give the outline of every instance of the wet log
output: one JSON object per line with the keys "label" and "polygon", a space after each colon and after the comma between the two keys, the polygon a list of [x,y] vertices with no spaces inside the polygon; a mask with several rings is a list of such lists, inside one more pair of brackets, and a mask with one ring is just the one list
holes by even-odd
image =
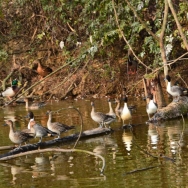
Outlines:
{"label": "wet log", "polygon": [[188,98],[187,96],[184,96],[180,97],[180,98],[178,102],[172,102],[167,106],[163,108],[159,109],[158,110],[154,115],[149,121],[150,122],[154,122],[158,121],[171,119],[181,117],[182,115],[186,115],[188,112]]}
{"label": "wet log", "polygon": [[28,144],[20,147],[21,148],[16,148],[4,154],[2,154],[1,153],[0,158],[6,157],[17,154],[29,151],[46,148],[51,146],[61,144],[63,143],[76,141],[78,138],[81,139],[85,139],[97,136],[106,135],[104,134],[108,134],[113,131],[112,130],[107,128],[101,128],[99,127],[94,129],[85,131],[81,133],[81,135],[77,134],[79,133],[74,134],[64,137],[57,139],[55,139],[44,142],[32,144]]}

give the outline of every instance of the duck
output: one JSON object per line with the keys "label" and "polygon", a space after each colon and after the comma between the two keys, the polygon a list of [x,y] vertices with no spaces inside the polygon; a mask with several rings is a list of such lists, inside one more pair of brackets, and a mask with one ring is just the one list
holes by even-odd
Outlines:
{"label": "duck", "polygon": [[115,112],[117,112],[121,113],[123,109],[123,107],[121,107],[121,104],[120,99],[116,98],[115,99],[115,103],[117,103],[117,105],[115,109]]}
{"label": "duck", "polygon": [[154,100],[153,98],[153,94],[151,94],[146,97],[149,98],[149,102],[146,107],[146,111],[148,115],[150,121],[150,118],[151,120],[150,115],[151,115],[155,113],[156,113],[157,109],[158,109],[158,105],[157,104]]}
{"label": "duck", "polygon": [[7,124],[10,128],[9,134],[9,138],[13,143],[18,144],[19,144],[18,149],[20,148],[22,143],[25,142],[26,142],[30,139],[34,137],[33,136],[27,133],[21,131],[15,130],[14,131],[13,121],[11,120],[6,120],[5,123],[6,126]]}
{"label": "duck", "polygon": [[30,109],[35,110],[33,109],[38,109],[46,105],[46,103],[44,102],[39,102],[31,103],[33,104],[29,105],[29,99],[28,98],[24,98],[24,100],[26,104],[25,108],[26,106],[26,109]]}
{"label": "duck", "polygon": [[179,82],[177,81],[173,84],[176,86],[178,86],[182,88],[183,96],[188,96],[188,88],[187,88],[180,86]]}
{"label": "duck", "polygon": [[0,93],[2,94],[0,94],[2,97],[6,97],[10,100],[12,100],[12,96],[13,98],[19,90],[18,84],[18,80],[16,79],[15,78],[12,82],[12,86],[5,89],[7,90],[4,91]]}
{"label": "duck", "polygon": [[177,85],[171,86],[171,77],[168,75],[166,75],[165,80],[167,80],[168,81],[166,90],[167,90],[168,93],[174,98],[175,96],[176,100],[173,99],[173,102],[178,102],[181,95],[183,95],[183,89]]}
{"label": "duck", "polygon": [[34,122],[34,115],[32,111],[28,111],[28,114],[24,117],[29,118],[29,122],[27,128],[30,129],[31,128],[30,123],[33,119]]}
{"label": "duck", "polygon": [[[117,114],[121,114],[123,109],[123,107],[121,107],[121,103],[120,99],[116,98],[115,101],[116,104],[117,102],[117,105],[115,109],[116,114],[119,113]],[[136,110],[136,105],[130,105],[132,106],[128,106],[128,109],[132,112]]]}
{"label": "duck", "polygon": [[116,117],[115,119],[113,116],[105,114],[101,112],[97,112],[95,111],[94,102],[91,102],[92,109],[91,111],[91,115],[90,113],[92,120],[93,120],[98,123],[99,123],[99,127],[101,127],[105,126],[115,121]]}
{"label": "duck", "polygon": [[110,99],[108,99],[109,108],[109,112],[106,114],[112,116],[115,118],[116,118],[116,115],[112,107],[112,101],[111,103]]}
{"label": "duck", "polygon": [[47,123],[47,125],[48,129],[52,131],[53,132],[54,132],[59,136],[55,139],[59,139],[61,134],[61,133],[66,132],[69,130],[74,129],[75,129],[75,126],[71,125],[73,126],[69,126],[58,122],[52,122],[52,111],[48,110],[46,114],[50,115],[49,116]]}
{"label": "duck", "polygon": [[125,121],[129,121],[129,126],[132,119],[132,115],[130,110],[127,105],[127,101],[128,101],[127,97],[125,97],[123,98],[124,104],[124,105],[123,109],[121,113],[121,118],[123,122],[123,127],[125,122]]}
{"label": "duck", "polygon": [[50,67],[42,65],[41,62],[41,60],[39,59],[37,60],[35,60],[34,63],[34,68],[35,68],[37,73],[39,74],[41,78],[40,79],[44,78],[45,77],[49,74],[53,72],[53,71]]}
{"label": "duck", "polygon": [[54,132],[53,132],[46,127],[44,127],[41,125],[35,122],[34,117],[34,115],[32,111],[29,111],[27,116],[25,117],[28,117],[30,119],[28,125],[28,129],[32,129],[32,126],[35,131],[35,138],[38,137],[36,138],[40,138],[38,143],[41,143],[42,142],[42,138],[48,136],[53,136],[58,135]]}
{"label": "duck", "polygon": [[34,123],[31,123],[35,121],[33,120],[31,120],[29,124],[30,126],[30,128],[23,129],[22,132],[24,132],[30,134],[32,137],[33,135],[33,139],[34,138],[36,134],[35,130],[32,125]]}
{"label": "duck", "polygon": [[115,103],[117,103],[116,107],[115,108],[115,113],[118,118],[119,123],[121,120],[121,113],[123,109],[123,107],[121,107],[121,103],[120,99],[116,98],[115,99]]}

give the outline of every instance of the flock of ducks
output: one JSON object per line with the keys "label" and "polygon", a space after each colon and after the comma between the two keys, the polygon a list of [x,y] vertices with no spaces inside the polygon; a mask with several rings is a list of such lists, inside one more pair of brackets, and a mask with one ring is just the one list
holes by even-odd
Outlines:
{"label": "flock of ducks", "polygon": [[[19,145],[19,148],[23,142],[27,142],[30,139],[35,137],[39,138],[39,142],[41,142],[43,137],[49,136],[53,136],[57,135],[57,139],[60,138],[61,133],[62,133],[75,128],[75,126],[70,126],[57,122],[52,122],[52,111],[46,111],[49,117],[47,123],[47,127],[43,127],[43,126],[35,122],[34,116],[33,112],[29,111],[28,114],[29,121],[27,129],[20,131],[15,130],[12,120],[6,120],[6,125],[9,125],[10,128],[9,137],[12,142]],[[94,102],[91,102],[91,116],[92,120],[98,123],[100,127],[104,127],[108,126],[115,121],[118,114],[122,121],[124,126],[127,121],[129,126],[131,126],[132,116],[131,112],[132,108],[127,105],[128,100],[126,95],[123,95],[123,100],[124,104],[123,107],[120,107],[120,100],[116,98],[115,103],[116,101],[117,105],[115,109],[115,113],[114,113],[111,102],[112,101],[108,100],[109,106],[109,113],[96,112]],[[171,87],[171,79],[168,74],[164,79],[168,81],[167,88],[167,92],[171,95],[176,98],[176,102],[178,101],[183,92],[182,88],[176,85]],[[158,107],[154,98],[152,94],[148,95],[149,101],[146,107],[146,111],[150,120],[151,115],[157,112]],[[4,97],[8,97],[10,100],[17,87],[18,82],[16,79],[12,81],[12,86],[0,94]],[[23,100],[26,102],[26,109],[37,109],[45,105],[45,103],[35,103],[30,106],[27,98]]]}
{"label": "flock of ducks", "polygon": [[[116,114],[114,114],[111,104],[111,102],[109,102],[109,113],[106,114],[101,112],[96,112],[94,107],[94,103],[92,101],[91,103],[92,109],[91,113],[91,117],[94,121],[98,123],[100,127],[106,126],[107,125],[115,121],[116,119],[116,115],[117,114],[121,114],[120,115],[120,117],[123,122],[123,126],[127,125],[124,123],[127,121],[129,126],[131,125],[132,117],[131,111],[131,107],[128,107],[127,102],[128,100],[126,96],[124,95],[123,101],[124,103],[123,109],[121,106],[120,108],[120,101],[119,99],[115,99],[115,101],[117,104],[116,108],[115,108]],[[173,102],[178,102],[181,95],[182,97],[184,89],[176,85],[172,86],[171,83],[171,77],[168,75],[166,75],[165,80],[167,80],[167,87],[166,91],[174,98],[176,98],[176,100],[173,99]],[[149,101],[146,107],[146,111],[150,121],[152,115],[156,113],[158,109],[158,106],[154,97],[152,93],[147,96],[147,97],[149,100]]]}
{"label": "flock of ducks", "polygon": [[26,117],[30,118],[29,119],[29,122],[27,128],[20,131],[21,130],[16,130],[14,129],[14,125],[12,120],[7,120],[5,121],[5,125],[7,125],[10,127],[9,134],[9,139],[14,143],[19,145],[18,148],[20,148],[22,143],[27,142],[31,139],[35,138],[39,138],[39,139],[38,143],[42,142],[43,137],[52,136],[56,136],[58,137],[54,139],[56,139],[60,138],[61,133],[65,132],[72,129],[75,129],[75,126],[70,126],[57,122],[52,122],[52,111],[47,111],[47,113],[49,116],[47,124],[47,127],[45,127],[35,122],[34,115],[32,111],[29,111]]}
{"label": "flock of ducks", "polygon": [[120,101],[119,99],[115,99],[115,101],[117,104],[116,108],[115,109],[115,113],[113,110],[112,105],[110,100],[108,100],[109,106],[109,112],[105,114],[105,113],[100,112],[96,112],[94,104],[94,102],[91,102],[91,108],[92,106],[91,113],[92,114],[90,114],[93,121],[97,122],[99,125],[99,127],[106,127],[110,124],[116,120],[116,115],[121,117],[119,118],[121,118],[123,122],[123,127],[126,121],[128,121],[130,126],[132,117],[131,112],[131,108],[128,107],[127,102],[128,100],[126,96],[123,99],[124,104],[123,108],[120,108]]}

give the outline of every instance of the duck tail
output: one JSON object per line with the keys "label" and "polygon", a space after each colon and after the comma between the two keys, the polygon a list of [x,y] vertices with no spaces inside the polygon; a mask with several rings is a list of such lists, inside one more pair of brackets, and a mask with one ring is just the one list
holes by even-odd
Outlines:
{"label": "duck tail", "polygon": [[77,128],[73,125],[69,126],[69,129],[73,129]]}
{"label": "duck tail", "polygon": [[39,108],[40,108],[46,105],[46,103],[44,102],[40,102],[39,104]]}

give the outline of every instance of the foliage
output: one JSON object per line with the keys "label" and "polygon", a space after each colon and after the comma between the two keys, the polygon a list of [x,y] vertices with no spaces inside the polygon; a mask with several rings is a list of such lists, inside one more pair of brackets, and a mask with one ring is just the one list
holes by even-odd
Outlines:
{"label": "foliage", "polygon": [[[8,0],[0,3],[0,24],[2,25],[0,32],[4,37],[0,39],[0,46],[3,48],[10,40],[14,40],[18,38],[26,43],[26,47],[30,52],[35,53],[43,47],[47,46],[48,50],[60,51],[59,43],[63,41],[65,46],[62,50],[62,55],[66,57],[67,60],[74,58],[73,55],[76,51],[81,51],[86,50],[85,55],[95,58],[99,58],[102,53],[104,57],[112,58],[112,53],[109,49],[114,50],[114,52],[119,58],[127,56],[127,52],[128,46],[126,46],[118,29],[115,18],[112,0],[77,0],[73,1],[63,0],[20,0],[14,1]],[[156,67],[161,66],[160,48],[158,42],[148,33],[143,25],[140,21],[134,14],[129,5],[124,1],[115,1],[115,6],[117,13],[120,27],[135,52],[145,64],[155,68]],[[131,1],[131,5],[149,29],[150,29],[157,37],[161,30],[163,17],[164,1],[160,0],[158,1],[146,0],[148,1],[134,0]],[[178,31],[177,33],[177,27],[172,15],[169,12],[164,42],[168,53],[166,54],[170,59],[171,52],[178,48],[173,41],[181,39]],[[175,0],[174,2],[179,20],[183,28],[183,30],[187,35],[188,16],[187,12],[188,8],[188,4],[184,1],[179,2]],[[3,56],[3,51],[1,51],[1,56],[0,57],[7,58],[6,53]],[[14,47],[10,47],[9,51],[13,51]],[[170,36],[172,40],[168,41]],[[173,58],[177,55],[173,54]],[[80,46],[77,45],[79,42]]]}
{"label": "foliage", "polygon": [[3,50],[0,50],[0,61],[3,61],[7,60],[8,56],[7,52]]}

